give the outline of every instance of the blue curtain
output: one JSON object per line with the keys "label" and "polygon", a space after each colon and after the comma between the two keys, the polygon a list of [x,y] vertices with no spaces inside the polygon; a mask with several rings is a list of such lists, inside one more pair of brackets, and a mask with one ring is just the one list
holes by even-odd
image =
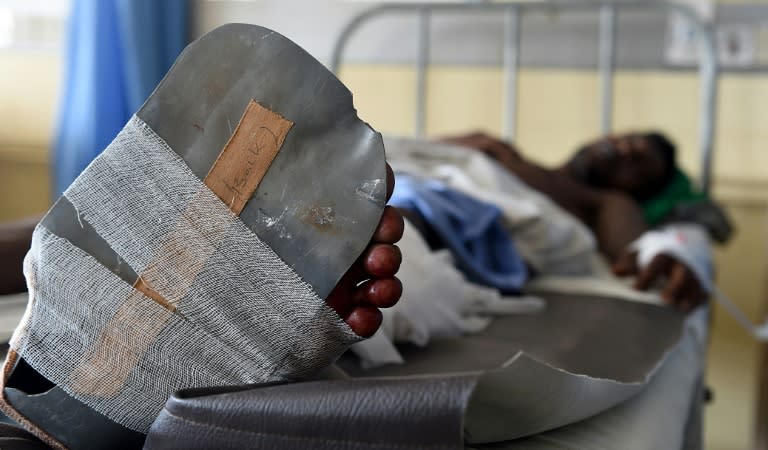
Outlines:
{"label": "blue curtain", "polygon": [[110,142],[151,93],[186,44],[188,17],[188,0],[73,0],[69,26],[69,37],[65,67],[65,82],[53,152],[53,172],[55,196],[60,195],[77,176]]}

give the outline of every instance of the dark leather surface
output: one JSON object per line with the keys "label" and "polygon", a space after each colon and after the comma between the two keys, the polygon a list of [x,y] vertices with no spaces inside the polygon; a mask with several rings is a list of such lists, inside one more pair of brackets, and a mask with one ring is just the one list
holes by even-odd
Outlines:
{"label": "dark leather surface", "polygon": [[218,448],[343,449],[372,449],[411,448],[440,449],[463,448],[462,423],[465,409],[476,381],[473,375],[422,378],[362,379],[319,381],[223,390],[210,389],[181,391],[171,398],[151,428],[145,445],[146,449],[184,448],[189,449]]}
{"label": "dark leather surface", "polygon": [[181,392],[170,400],[152,428],[146,442],[146,448],[317,448],[325,449],[382,448],[462,448],[465,412],[479,373],[499,367],[521,350],[547,363],[576,373],[628,383],[642,382],[679,338],[683,316],[667,308],[596,298],[572,296],[549,296],[547,309],[541,315],[498,317],[489,328],[475,335],[458,338],[434,339],[427,348],[399,348],[409,363],[362,372],[354,361],[340,361],[346,370],[359,378],[348,380],[322,381],[222,390],[201,390]]}
{"label": "dark leather surface", "polygon": [[50,448],[28,432],[17,426],[6,423],[0,423],[0,449],[5,450],[44,450]]}
{"label": "dark leather surface", "polygon": [[[45,378],[20,358],[6,384],[4,394],[7,402],[22,415],[42,429],[51,436],[72,450],[128,450],[141,448],[145,436],[141,433],[126,428],[112,421],[71,396]],[[0,445],[0,450],[6,448]]]}
{"label": "dark leather surface", "polygon": [[[145,435],[124,427],[112,421],[70,396],[59,387],[55,387],[42,394],[28,395],[21,391],[9,387],[4,390],[7,401],[28,419],[43,429],[50,435],[72,450],[131,450],[141,448]],[[5,449],[0,445],[0,450]]]}

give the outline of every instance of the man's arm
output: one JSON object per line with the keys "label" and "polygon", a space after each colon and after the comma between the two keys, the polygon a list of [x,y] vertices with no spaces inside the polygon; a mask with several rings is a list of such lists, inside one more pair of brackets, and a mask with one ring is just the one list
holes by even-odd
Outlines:
{"label": "man's arm", "polygon": [[600,252],[610,260],[617,275],[637,275],[635,288],[646,291],[659,281],[663,282],[662,297],[668,302],[687,311],[706,300],[706,291],[688,266],[678,258],[665,254],[660,254],[644,267],[638,267],[637,254],[629,245],[649,230],[639,205],[628,196],[618,192],[598,191],[571,178],[561,170],[547,169],[525,160],[513,145],[482,133],[474,133],[468,135],[441,139],[445,142],[480,151],[493,159],[534,189],[546,195],[561,207],[586,224],[594,232]]}
{"label": "man's arm", "polygon": [[40,221],[41,217],[35,216],[8,223],[0,223],[0,294],[7,294],[19,292],[26,290],[26,284],[23,273],[23,261],[26,254],[30,247],[32,235],[35,225]]}
{"label": "man's arm", "polygon": [[591,223],[586,223],[595,234],[600,252],[604,255],[614,264],[623,254],[631,243],[642,235],[648,228],[640,208],[634,201],[624,194],[608,192],[596,194],[594,209],[591,219]]}
{"label": "man's arm", "polygon": [[629,244],[643,234],[647,229],[641,209],[632,199],[622,193],[598,191],[573,179],[564,171],[547,169],[525,160],[513,145],[479,132],[466,135],[441,139],[445,142],[477,150],[485,154],[513,173],[532,188],[550,197],[553,201],[587,225],[595,234],[600,252],[613,262],[618,258]]}

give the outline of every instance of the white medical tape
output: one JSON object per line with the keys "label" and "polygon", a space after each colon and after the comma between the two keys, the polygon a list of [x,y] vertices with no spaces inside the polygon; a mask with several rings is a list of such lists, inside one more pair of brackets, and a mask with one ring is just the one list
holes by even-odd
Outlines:
{"label": "white medical tape", "polygon": [[83,173],[64,194],[86,220],[153,290],[174,307],[168,308],[142,294],[70,242],[39,226],[24,268],[30,284],[30,309],[14,337],[13,348],[34,368],[83,403],[128,428],[145,432],[172,392],[181,388],[287,380],[305,377],[328,365],[350,344],[360,339],[308,285],[190,172],[185,163],[140,119],[135,116],[106,150]]}
{"label": "white medical tape", "polygon": [[712,279],[713,273],[712,252],[706,232],[700,226],[692,224],[673,224],[661,229],[648,231],[631,244],[631,249],[637,251],[637,261],[640,267],[646,267],[658,254],[666,254],[676,259],[685,265],[693,274],[704,290],[711,292],[713,285]]}

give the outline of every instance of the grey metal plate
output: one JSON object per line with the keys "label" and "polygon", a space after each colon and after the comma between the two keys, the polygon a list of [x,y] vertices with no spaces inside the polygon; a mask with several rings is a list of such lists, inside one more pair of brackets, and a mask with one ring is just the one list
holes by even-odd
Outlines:
{"label": "grey metal plate", "polygon": [[301,48],[276,32],[255,25],[229,24],[216,29],[188,46],[152,95],[137,114],[181,156],[197,176],[203,179],[231,135],[249,101],[253,99],[294,123],[281,149],[251,200],[240,214],[243,221],[324,298],[366,246],[381,216],[385,202],[386,182],[383,142],[380,135],[357,117],[350,92],[331,72]]}

